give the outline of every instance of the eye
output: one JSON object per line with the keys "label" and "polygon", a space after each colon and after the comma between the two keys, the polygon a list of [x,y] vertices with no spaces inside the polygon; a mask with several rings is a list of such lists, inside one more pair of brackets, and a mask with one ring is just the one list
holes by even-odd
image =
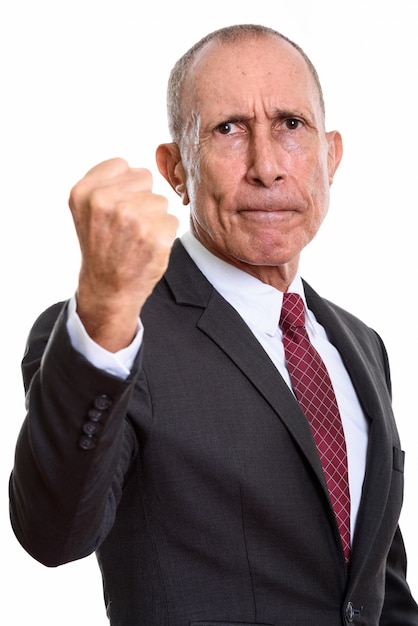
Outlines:
{"label": "eye", "polygon": [[225,122],[227,123],[222,123],[221,125],[217,127],[217,129],[219,132],[220,133],[226,135],[230,133],[231,132],[232,124],[229,122]]}
{"label": "eye", "polygon": [[284,123],[287,129],[290,130],[295,130],[299,128],[301,124],[301,122],[299,119],[295,118],[287,118]]}
{"label": "eye", "polygon": [[229,121],[221,123],[216,129],[217,131],[218,132],[223,135],[228,135],[230,134],[239,132],[243,130],[241,126],[236,122],[230,121]]}

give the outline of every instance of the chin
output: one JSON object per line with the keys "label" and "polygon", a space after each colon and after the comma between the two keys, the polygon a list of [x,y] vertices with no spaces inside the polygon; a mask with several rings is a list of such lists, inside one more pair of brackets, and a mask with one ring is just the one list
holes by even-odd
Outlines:
{"label": "chin", "polygon": [[258,254],[245,255],[241,258],[237,257],[238,261],[244,264],[249,265],[256,267],[276,267],[280,266],[285,265],[291,261],[291,257],[282,254],[278,255],[267,254],[257,253]]}
{"label": "chin", "polygon": [[243,253],[243,258],[249,263],[256,265],[261,265],[272,266],[281,265],[289,262],[297,255],[299,251],[294,249],[289,249],[275,242],[267,243],[265,240],[259,243],[253,241]]}

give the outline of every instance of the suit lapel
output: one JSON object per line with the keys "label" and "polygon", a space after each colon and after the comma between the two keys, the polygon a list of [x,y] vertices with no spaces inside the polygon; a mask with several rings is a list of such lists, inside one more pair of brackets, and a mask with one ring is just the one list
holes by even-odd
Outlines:
{"label": "suit lapel", "polygon": [[364,341],[355,331],[353,326],[348,324],[338,313],[337,309],[318,296],[306,283],[305,290],[309,307],[314,313],[317,319],[326,329],[329,338],[339,351],[353,384],[370,425],[366,472],[354,540],[352,558],[352,571],[359,564],[358,559],[364,562],[371,547],[385,511],[391,480],[393,465],[393,435],[391,431],[392,413],[390,396],[382,373],[381,362],[374,367],[369,351],[374,349],[369,345],[368,352]]}
{"label": "suit lapel", "polygon": [[230,358],[264,398],[278,415],[311,464],[324,487],[323,473],[308,423],[295,398],[266,353],[257,340],[237,313],[215,290],[197,326],[214,341]]}

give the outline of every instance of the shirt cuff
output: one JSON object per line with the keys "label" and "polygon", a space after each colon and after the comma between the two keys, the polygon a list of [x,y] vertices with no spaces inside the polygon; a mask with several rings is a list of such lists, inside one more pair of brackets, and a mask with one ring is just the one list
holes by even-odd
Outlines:
{"label": "shirt cuff", "polygon": [[112,375],[125,379],[129,376],[132,367],[137,354],[142,344],[144,328],[139,318],[138,320],[138,332],[129,346],[115,353],[109,352],[93,341],[87,333],[76,311],[76,298],[74,295],[69,302],[67,318],[67,328],[73,348],[83,355],[92,365]]}

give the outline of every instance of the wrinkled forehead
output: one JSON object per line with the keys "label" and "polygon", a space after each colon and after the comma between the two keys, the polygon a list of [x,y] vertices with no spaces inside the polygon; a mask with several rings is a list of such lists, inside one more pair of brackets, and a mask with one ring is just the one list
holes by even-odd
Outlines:
{"label": "wrinkled forehead", "polygon": [[210,41],[198,52],[183,81],[183,111],[198,109],[201,113],[208,107],[229,102],[249,101],[253,98],[263,98],[279,106],[290,108],[304,105],[317,110],[320,116],[320,97],[318,87],[305,59],[298,50],[285,40],[268,35],[256,37],[252,36],[238,41]]}

